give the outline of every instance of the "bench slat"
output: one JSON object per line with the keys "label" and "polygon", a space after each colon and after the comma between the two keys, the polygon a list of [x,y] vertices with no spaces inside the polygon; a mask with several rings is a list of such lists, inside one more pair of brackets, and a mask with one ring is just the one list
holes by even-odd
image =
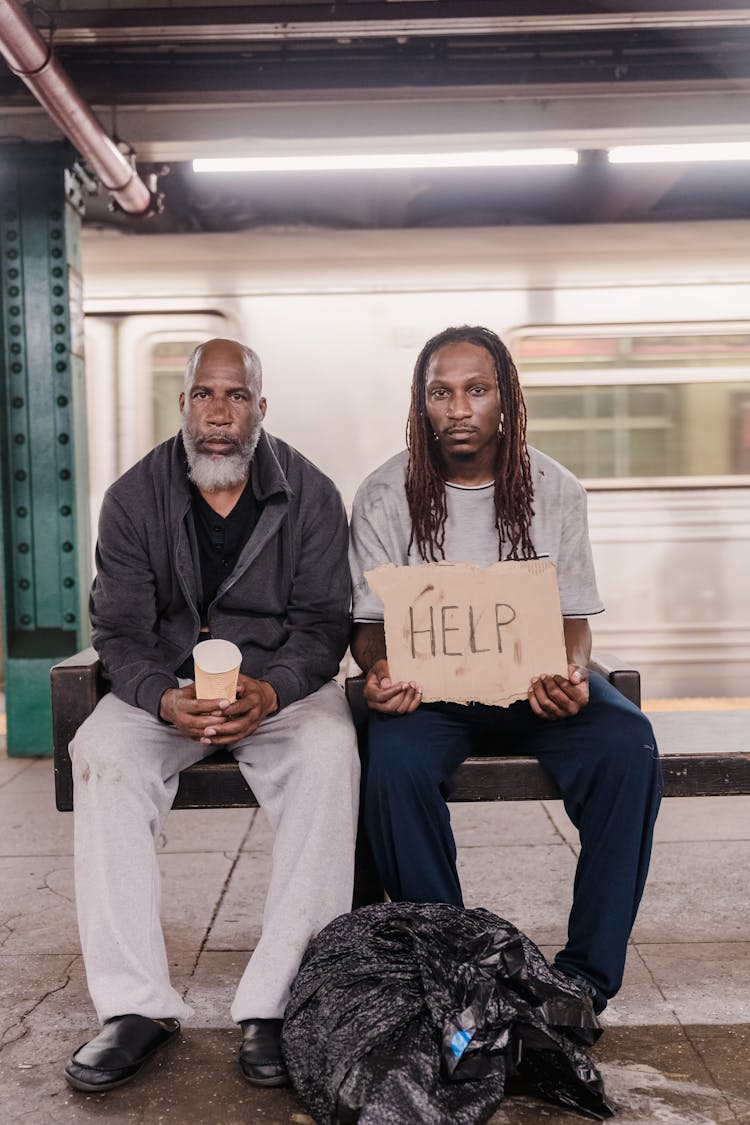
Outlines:
{"label": "bench slat", "polygon": [[[560,795],[554,782],[536,759],[525,757],[484,757],[467,759],[456,771],[448,797],[451,802],[477,802],[558,799]],[[669,755],[661,757],[666,797],[750,794],[750,753],[720,754]],[[218,753],[181,774],[175,808],[214,808],[255,806],[257,802],[231,757],[225,752]]]}
{"label": "bench slat", "polygon": [[184,771],[180,775],[178,791],[173,808],[181,809],[198,808],[236,808],[257,806],[257,800],[245,781],[234,759],[227,751],[219,750],[207,759]]}
{"label": "bench slat", "polygon": [[750,753],[736,752],[730,754],[722,753],[667,755],[661,758],[665,785],[665,795],[673,797],[739,795],[750,795]]}
{"label": "bench slat", "polygon": [[[448,799],[456,802],[559,799],[560,794],[552,779],[535,759],[526,757],[495,757],[491,758],[470,758],[457,769]],[[750,794],[750,753],[665,755],[661,758],[664,781],[664,796],[671,797],[737,795]]]}

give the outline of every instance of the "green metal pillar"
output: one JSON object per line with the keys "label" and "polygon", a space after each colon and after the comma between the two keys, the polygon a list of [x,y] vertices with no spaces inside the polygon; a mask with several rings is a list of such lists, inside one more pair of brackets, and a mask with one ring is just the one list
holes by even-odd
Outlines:
{"label": "green metal pillar", "polygon": [[83,196],[73,169],[74,153],[66,143],[0,146],[0,436],[1,563],[3,572],[3,631],[8,753],[14,757],[52,753],[49,672],[51,665],[88,643],[87,595],[90,567],[87,455],[83,353],[83,322],[79,243]]}

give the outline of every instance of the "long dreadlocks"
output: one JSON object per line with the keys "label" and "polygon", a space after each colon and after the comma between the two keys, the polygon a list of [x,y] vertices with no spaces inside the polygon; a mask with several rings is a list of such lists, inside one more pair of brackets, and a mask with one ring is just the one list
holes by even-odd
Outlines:
{"label": "long dreadlocks", "polygon": [[508,544],[506,557],[510,559],[535,558],[536,554],[530,538],[530,528],[533,511],[533,487],[526,438],[526,410],[515,365],[506,347],[495,333],[481,326],[462,326],[447,329],[430,339],[423,348],[415,365],[406,435],[409,456],[406,479],[406,490],[412,525],[410,545],[415,542],[422,560],[435,561],[444,555],[445,525],[447,516],[445,482],[441,469],[440,454],[426,411],[426,379],[431,360],[438,350],[449,344],[468,343],[484,348],[493,358],[504,418],[502,433],[498,439],[494,470],[495,525],[498,533],[500,559],[504,543]]}

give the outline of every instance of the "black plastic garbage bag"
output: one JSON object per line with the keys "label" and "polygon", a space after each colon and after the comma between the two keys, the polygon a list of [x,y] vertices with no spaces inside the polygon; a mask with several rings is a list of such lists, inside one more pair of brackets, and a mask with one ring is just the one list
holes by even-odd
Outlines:
{"label": "black plastic garbage bag", "polygon": [[510,1078],[547,1100],[597,1119],[612,1117],[600,1074],[579,1044],[593,1043],[601,1032],[589,997],[572,981],[549,964],[531,940],[506,921],[482,909],[468,910],[444,904],[387,903],[362,908],[332,921],[307,948],[286,1012],[282,1038],[283,1055],[294,1087],[318,1125],[471,1125],[487,1121],[502,1101]]}

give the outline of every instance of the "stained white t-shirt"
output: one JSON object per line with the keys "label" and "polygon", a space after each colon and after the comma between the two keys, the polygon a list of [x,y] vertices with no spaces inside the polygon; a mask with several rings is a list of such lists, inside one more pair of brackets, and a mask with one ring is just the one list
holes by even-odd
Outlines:
{"label": "stained white t-shirt", "polygon": [[[581,484],[567,469],[540,451],[528,447],[534,492],[531,540],[539,558],[548,557],[556,564],[562,616],[587,617],[603,611],[603,606],[597,590],[587,520],[587,496]],[[357,491],[352,509],[350,544],[350,562],[353,586],[353,618],[359,622],[383,621],[383,604],[367,583],[363,572],[384,564],[419,565],[424,562],[413,543],[410,550],[411,521],[405,489],[407,451],[401,451],[368,476]],[[489,566],[499,560],[499,538],[495,525],[494,484],[474,488],[446,484],[445,560]],[[503,544],[504,557],[509,545]]]}

